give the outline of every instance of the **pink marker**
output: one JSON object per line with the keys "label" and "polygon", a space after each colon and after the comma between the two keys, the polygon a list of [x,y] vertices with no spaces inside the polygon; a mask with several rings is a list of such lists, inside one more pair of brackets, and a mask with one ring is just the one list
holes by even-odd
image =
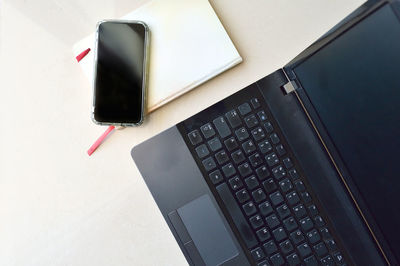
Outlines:
{"label": "pink marker", "polygon": [[104,140],[115,128],[115,126],[110,125],[107,129],[96,141],[89,149],[87,152],[90,157],[94,151],[99,147]]}

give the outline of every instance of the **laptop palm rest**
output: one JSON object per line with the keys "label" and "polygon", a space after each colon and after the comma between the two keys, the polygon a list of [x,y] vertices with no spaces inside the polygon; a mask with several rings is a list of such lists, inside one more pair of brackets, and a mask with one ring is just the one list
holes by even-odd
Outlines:
{"label": "laptop palm rest", "polygon": [[239,255],[238,251],[220,216],[212,202],[209,195],[205,194],[181,207],[168,215],[173,225],[176,230],[195,265],[219,265]]}

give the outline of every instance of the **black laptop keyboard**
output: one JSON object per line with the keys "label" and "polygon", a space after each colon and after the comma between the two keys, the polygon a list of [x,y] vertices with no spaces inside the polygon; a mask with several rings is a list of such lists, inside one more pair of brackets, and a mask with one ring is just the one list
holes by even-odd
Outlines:
{"label": "black laptop keyboard", "polygon": [[243,243],[250,253],[257,265],[345,265],[345,260],[324,218],[311,194],[306,188],[305,181],[298,172],[296,165],[287,145],[274,120],[256,97],[227,112],[211,118],[209,122],[202,125],[187,134],[192,150],[208,179],[208,183],[213,185],[234,223]]}

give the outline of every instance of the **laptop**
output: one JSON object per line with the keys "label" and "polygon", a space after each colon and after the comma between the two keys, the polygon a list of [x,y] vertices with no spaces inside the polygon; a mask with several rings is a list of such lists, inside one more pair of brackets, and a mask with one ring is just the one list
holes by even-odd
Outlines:
{"label": "laptop", "polygon": [[131,154],[171,231],[190,265],[400,265],[400,40],[400,1],[368,1],[284,67],[157,135],[133,148]]}

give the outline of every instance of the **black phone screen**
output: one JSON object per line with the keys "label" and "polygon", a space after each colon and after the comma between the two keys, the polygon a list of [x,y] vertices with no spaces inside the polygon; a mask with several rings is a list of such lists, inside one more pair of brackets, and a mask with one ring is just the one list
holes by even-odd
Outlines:
{"label": "black phone screen", "polygon": [[135,124],[141,122],[143,114],[143,98],[144,88],[143,75],[144,75],[146,32],[145,26],[139,23],[125,23],[108,21],[101,23],[98,27],[97,60],[94,87],[94,118],[97,122],[112,123],[128,123]]}

